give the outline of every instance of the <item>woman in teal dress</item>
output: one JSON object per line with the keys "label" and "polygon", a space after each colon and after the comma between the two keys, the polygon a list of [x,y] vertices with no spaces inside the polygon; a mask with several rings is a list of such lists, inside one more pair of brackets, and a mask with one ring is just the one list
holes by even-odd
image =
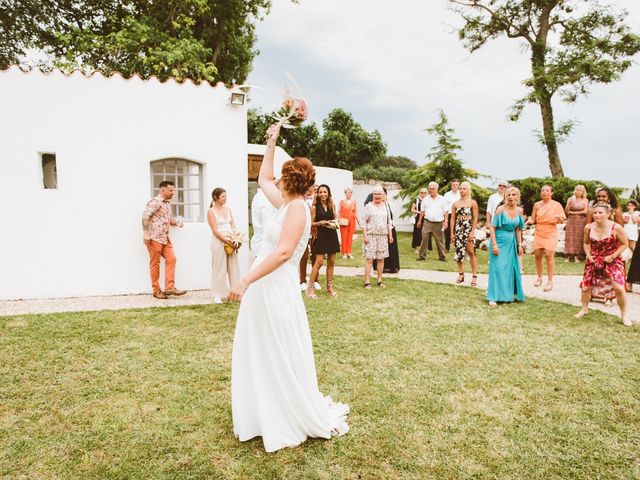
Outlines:
{"label": "woman in teal dress", "polygon": [[524,221],[517,206],[520,198],[520,192],[515,186],[506,190],[504,199],[505,204],[497,209],[495,214],[492,218],[490,229],[491,241],[489,247],[490,252],[489,283],[487,294],[487,298],[491,307],[496,307],[498,302],[505,303],[513,302],[514,298],[521,302],[525,300],[518,258],[522,253],[522,230],[524,226]]}

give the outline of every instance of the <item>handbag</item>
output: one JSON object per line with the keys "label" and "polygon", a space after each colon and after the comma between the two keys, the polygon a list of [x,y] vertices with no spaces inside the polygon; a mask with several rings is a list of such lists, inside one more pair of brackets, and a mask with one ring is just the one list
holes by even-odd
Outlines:
{"label": "handbag", "polygon": [[344,218],[340,218],[338,221],[339,225],[342,226],[348,226],[349,224],[349,219]]}

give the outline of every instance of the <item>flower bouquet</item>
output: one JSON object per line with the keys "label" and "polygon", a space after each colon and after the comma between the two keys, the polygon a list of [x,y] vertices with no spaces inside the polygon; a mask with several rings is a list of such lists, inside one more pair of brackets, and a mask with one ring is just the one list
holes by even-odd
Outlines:
{"label": "flower bouquet", "polygon": [[294,128],[300,125],[307,119],[308,113],[307,105],[304,99],[287,96],[283,101],[281,108],[271,116],[278,121],[282,121],[283,128]]}
{"label": "flower bouquet", "polygon": [[295,128],[302,124],[308,117],[308,109],[307,104],[300,91],[300,89],[291,75],[286,72],[284,73],[292,83],[296,91],[295,95],[291,93],[292,88],[285,83],[285,95],[280,108],[271,115],[275,120],[282,123],[283,128]]}
{"label": "flower bouquet", "polygon": [[224,243],[224,249],[227,255],[231,255],[238,252],[239,249],[246,240],[246,238],[244,234],[235,230],[226,235],[226,237],[231,243],[231,245]]}

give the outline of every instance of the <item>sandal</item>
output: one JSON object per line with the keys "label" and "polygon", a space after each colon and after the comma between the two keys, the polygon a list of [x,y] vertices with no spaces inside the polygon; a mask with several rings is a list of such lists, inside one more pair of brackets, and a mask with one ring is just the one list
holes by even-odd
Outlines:
{"label": "sandal", "polygon": [[493,301],[489,301],[488,304],[488,306],[492,308],[496,308],[498,306],[497,302]]}
{"label": "sandal", "polygon": [[458,273],[458,278],[456,280],[456,284],[460,284],[464,282],[464,273]]}
{"label": "sandal", "polygon": [[330,296],[335,297],[337,296],[337,291],[336,293],[333,287],[333,281],[327,281],[327,292]]}
{"label": "sandal", "polygon": [[533,286],[535,287],[539,287],[542,285],[542,281],[543,282],[541,277],[538,277]]}
{"label": "sandal", "polygon": [[470,286],[474,287],[477,286],[477,282],[478,276],[476,275],[472,275],[472,280],[470,284]]}
{"label": "sandal", "polygon": [[364,284],[364,288],[367,289],[371,289],[371,284],[367,282],[367,283]]}
{"label": "sandal", "polygon": [[381,281],[380,281],[378,282],[377,283],[378,287],[381,288],[386,288],[385,284]]}
{"label": "sandal", "polygon": [[317,299],[318,297],[315,292],[315,290],[312,282],[309,282],[308,286],[307,287],[306,294],[309,299]]}
{"label": "sandal", "polygon": [[543,289],[543,292],[548,292],[552,290],[553,288],[553,284],[552,282],[548,282]]}

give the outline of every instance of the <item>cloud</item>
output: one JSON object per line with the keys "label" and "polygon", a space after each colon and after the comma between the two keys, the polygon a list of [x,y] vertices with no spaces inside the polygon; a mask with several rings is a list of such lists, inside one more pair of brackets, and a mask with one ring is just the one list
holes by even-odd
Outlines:
{"label": "cloud", "polygon": [[[283,81],[282,70],[290,70],[302,86],[311,106],[311,119],[319,122],[332,108],[341,107],[349,111],[367,128],[381,130],[391,153],[408,155],[420,162],[432,143],[422,130],[437,119],[436,109],[444,108],[465,147],[465,159],[470,167],[498,176],[548,175],[546,153],[534,140],[531,130],[539,127],[539,112],[532,105],[517,125],[505,122],[508,106],[525,92],[521,83],[529,74],[528,56],[517,42],[505,39],[496,40],[472,55],[464,50],[453,31],[461,20],[447,8],[446,1],[406,0],[400,3],[377,0],[305,0],[297,5],[285,0],[275,0],[271,14],[258,27],[259,47],[262,53],[255,62],[250,83],[277,85]],[[600,178],[624,185],[630,180],[620,172],[636,152],[635,129],[640,119],[636,103],[627,100],[640,98],[640,72],[636,66],[618,84],[595,88],[592,96],[582,100],[573,108],[556,103],[558,119],[578,117],[583,121],[570,143],[561,147],[564,164],[572,176]],[[603,176],[593,155],[596,137],[606,143],[616,138],[615,148],[609,150],[614,168]],[[625,7],[631,12],[628,21],[634,25],[640,24],[640,7],[631,0],[618,0],[616,7]],[[256,104],[274,103],[274,96],[255,94]]]}

